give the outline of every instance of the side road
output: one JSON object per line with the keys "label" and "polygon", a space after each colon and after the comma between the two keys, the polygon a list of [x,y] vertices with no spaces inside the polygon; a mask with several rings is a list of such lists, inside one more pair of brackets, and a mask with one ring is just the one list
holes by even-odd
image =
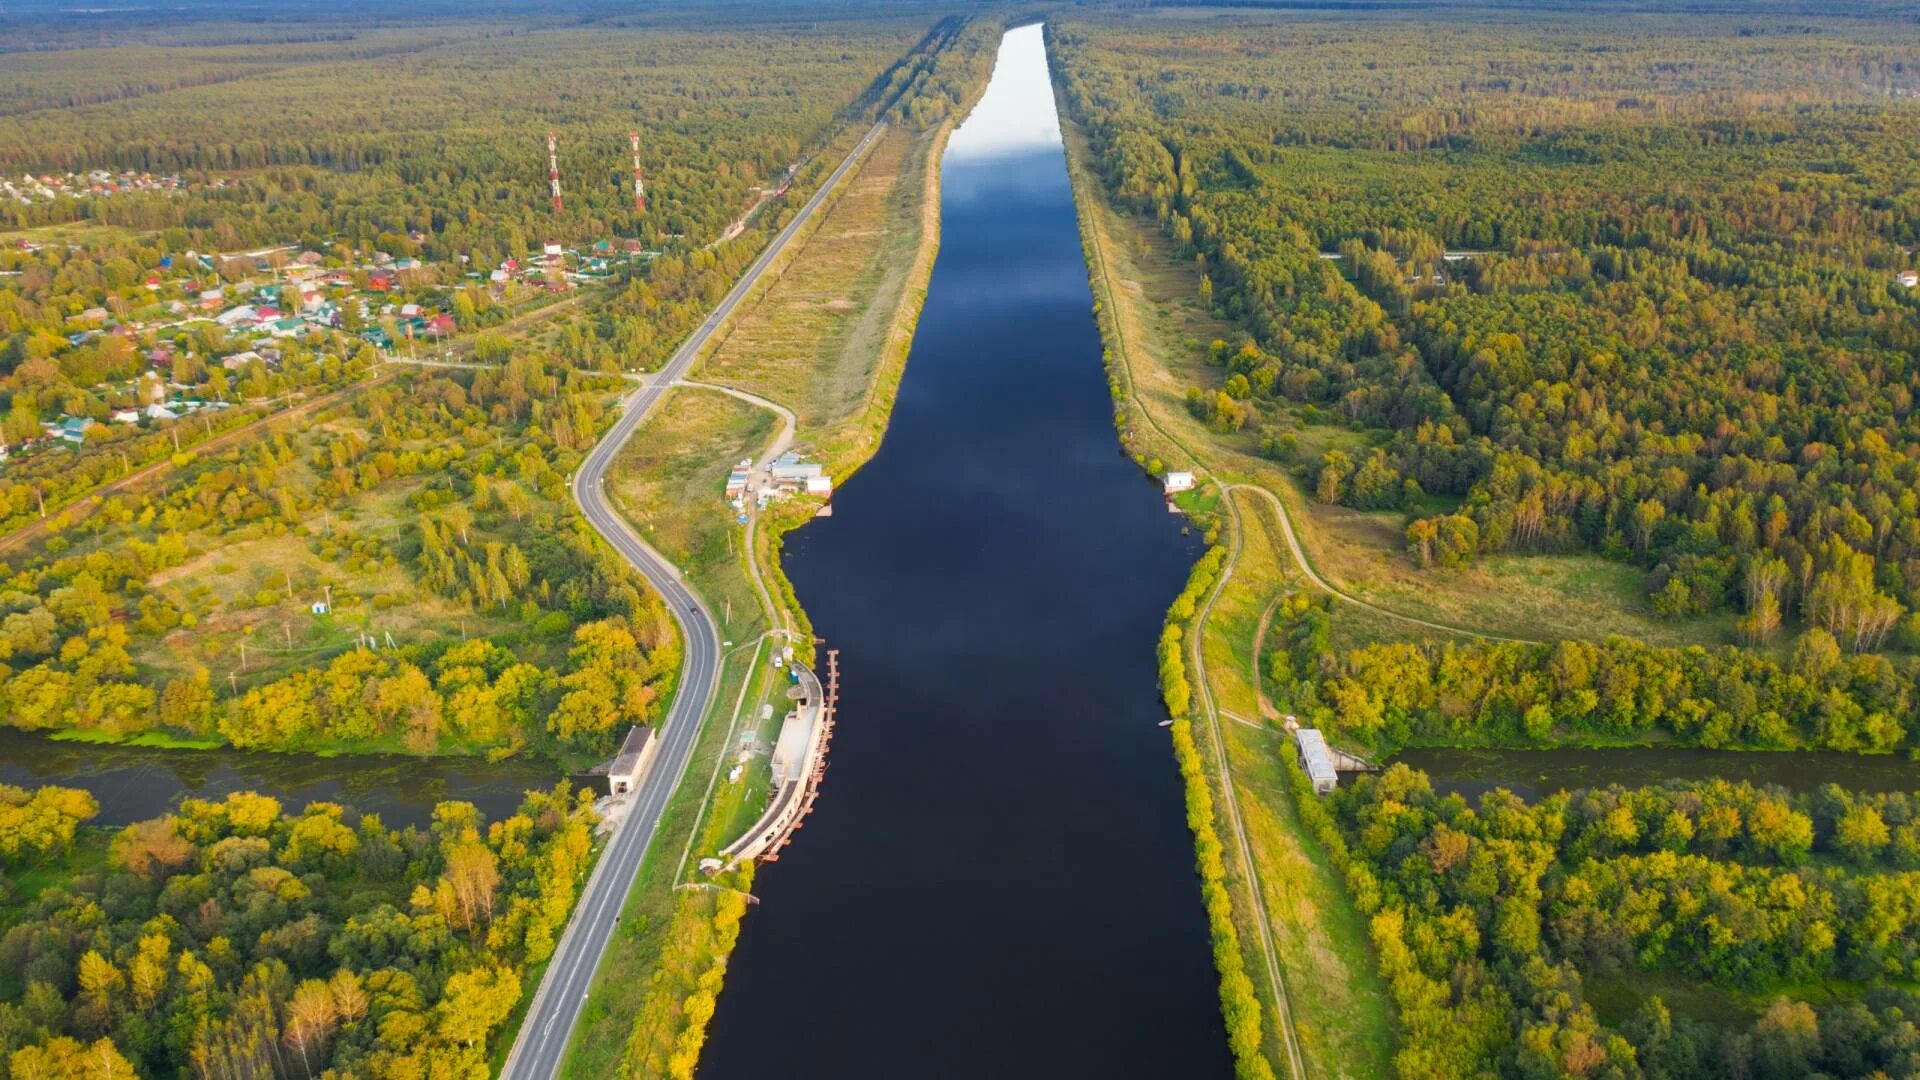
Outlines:
{"label": "side road", "polygon": [[508,1080],[546,1080],[557,1075],[595,974],[665,806],[684,775],[699,728],[718,684],[720,642],[712,614],[683,581],[683,573],[646,544],[610,506],[603,487],[605,474],[621,448],[675,382],[683,378],[716,331],[724,325],[789,242],[887,129],[884,119],[873,126],[734,285],[708,318],[684,341],[660,372],[626,398],[619,420],[585,460],[571,483],[574,498],[592,526],[662,594],[680,625],[686,646],[678,692],[659,733],[660,749],[589,880],[531,1004],[501,1075]]}

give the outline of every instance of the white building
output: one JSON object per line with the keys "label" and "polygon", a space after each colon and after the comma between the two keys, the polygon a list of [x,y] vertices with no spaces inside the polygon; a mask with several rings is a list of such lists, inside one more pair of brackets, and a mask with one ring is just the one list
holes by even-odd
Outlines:
{"label": "white building", "polygon": [[1165,494],[1170,495],[1190,490],[1195,486],[1195,478],[1193,473],[1189,471],[1169,471],[1164,475],[1163,489]]}
{"label": "white building", "polygon": [[620,749],[608,769],[609,794],[617,796],[636,790],[656,748],[653,729],[642,725],[634,725],[627,733]]}
{"label": "white building", "polygon": [[1294,733],[1302,764],[1317,794],[1326,794],[1336,790],[1338,779],[1333,757],[1321,733],[1317,729],[1301,728]]}

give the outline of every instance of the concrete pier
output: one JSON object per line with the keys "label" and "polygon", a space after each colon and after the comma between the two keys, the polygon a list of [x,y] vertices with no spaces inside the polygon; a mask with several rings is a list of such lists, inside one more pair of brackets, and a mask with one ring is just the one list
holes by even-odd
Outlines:
{"label": "concrete pier", "polygon": [[828,679],[824,687],[814,671],[795,660],[790,667],[799,676],[791,694],[795,704],[783,721],[771,763],[774,787],[767,809],[752,827],[719,854],[725,868],[730,869],[747,860],[777,861],[778,855],[814,804],[824,772],[827,747],[831,739],[837,695],[837,651],[827,651]]}

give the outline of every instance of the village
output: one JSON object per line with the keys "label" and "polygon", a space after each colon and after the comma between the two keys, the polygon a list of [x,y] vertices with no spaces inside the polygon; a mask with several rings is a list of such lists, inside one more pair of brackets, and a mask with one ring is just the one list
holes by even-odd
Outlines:
{"label": "village", "polygon": [[[124,193],[155,193],[172,194],[188,190],[189,186],[179,175],[157,175],[147,172],[122,171],[117,173],[99,169],[82,172],[34,175],[23,173],[18,182],[0,177],[0,197],[25,205],[55,201],[62,198],[75,199],[111,196]],[[214,178],[203,186],[213,189],[226,188],[229,182],[224,178]]]}
{"label": "village", "polygon": [[[82,446],[116,425],[150,426],[262,397],[266,380],[248,376],[277,374],[290,350],[297,348],[325,363],[369,347],[379,356],[437,350],[462,331],[486,328],[483,310],[505,315],[541,296],[611,281],[622,266],[654,257],[636,241],[602,240],[579,249],[548,242],[524,259],[508,257],[492,268],[469,269],[467,255],[450,265],[376,251],[320,251],[294,245],[228,255],[188,251],[164,256],[130,288],[65,318],[63,345],[53,356],[84,348],[136,353],[146,369],[131,378],[102,381],[57,415],[41,417],[37,436],[14,429],[0,444],[0,461],[50,448]],[[19,276],[18,268],[52,246],[21,236],[0,253],[0,274]],[[55,254],[71,255],[84,248],[66,243]]]}

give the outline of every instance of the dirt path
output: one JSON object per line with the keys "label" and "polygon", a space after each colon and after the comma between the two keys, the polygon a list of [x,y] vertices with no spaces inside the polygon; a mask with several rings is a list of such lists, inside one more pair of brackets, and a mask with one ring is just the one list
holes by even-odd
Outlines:
{"label": "dirt path", "polygon": [[[100,486],[50,513],[45,517],[0,538],[0,555],[24,545],[52,530],[57,525],[65,529],[86,519],[108,496],[134,489],[147,482],[165,477],[176,469],[171,458],[166,457]],[[351,394],[378,384],[391,377],[392,370],[383,370],[357,383],[326,393],[185,448],[186,452],[194,454],[225,449],[271,425],[304,416],[336,402]]]}
{"label": "dirt path", "polygon": [[1215,480],[1230,503],[1232,491],[1249,491],[1263,497],[1273,509],[1293,559],[1304,575],[1316,586],[1344,603],[1396,620],[1430,629],[1496,641],[1539,643],[1531,639],[1505,636],[1424,619],[1392,610],[1348,594],[1325,579],[1313,568],[1297,538],[1290,516],[1283,501],[1266,487],[1244,482],[1228,483]]}
{"label": "dirt path", "polygon": [[1219,598],[1231,578],[1242,549],[1244,535],[1230,490],[1223,493],[1230,517],[1232,544],[1222,570],[1193,622],[1189,646],[1204,714],[1208,720],[1228,818],[1244,872],[1249,902],[1256,919],[1269,982],[1279,1020],[1279,1032],[1287,1054],[1288,1076],[1301,1080],[1307,1075],[1284,979],[1273,941],[1272,927],[1251,846],[1242,819],[1233,775],[1225,746],[1225,734],[1220,725],[1221,712],[1214,700],[1204,656],[1205,627]]}
{"label": "dirt path", "polygon": [[1276,596],[1263,611],[1253,640],[1251,660],[1251,684],[1255,691],[1260,718],[1265,721],[1278,721],[1279,715],[1266,696],[1260,666],[1260,658],[1263,654],[1265,639],[1269,630],[1273,614],[1282,599]]}

